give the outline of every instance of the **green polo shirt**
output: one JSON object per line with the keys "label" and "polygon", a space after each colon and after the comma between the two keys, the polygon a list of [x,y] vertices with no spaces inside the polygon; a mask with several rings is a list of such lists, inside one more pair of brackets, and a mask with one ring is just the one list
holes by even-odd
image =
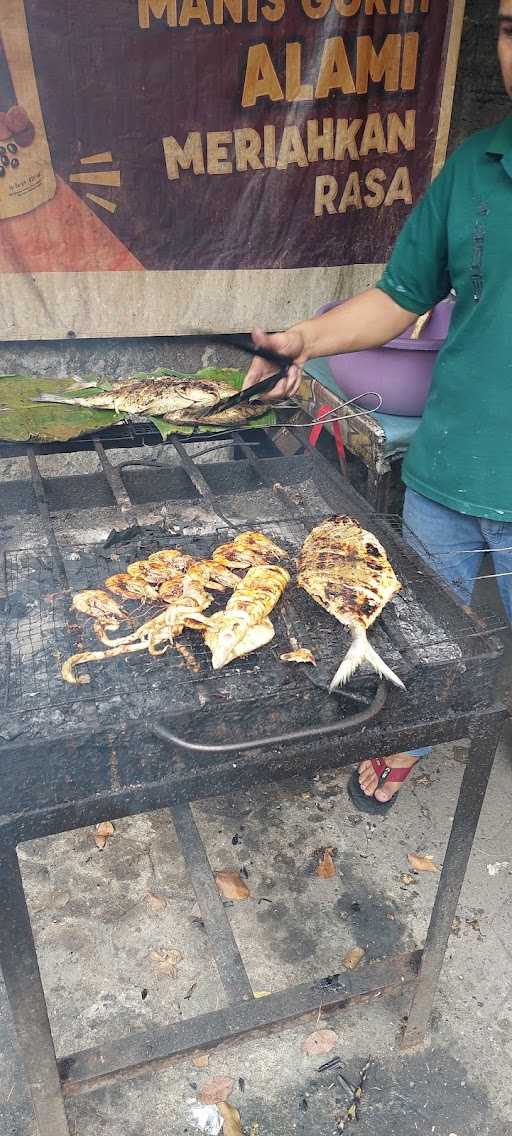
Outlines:
{"label": "green polo shirt", "polygon": [[407,485],[421,494],[459,512],[504,521],[512,521],[512,115],[498,127],[474,134],[453,154],[408,219],[398,239],[390,261],[378,286],[402,307],[420,315],[455,290],[456,300],[449,335],[437,358],[430,395],[419,426],[404,463],[403,478]]}

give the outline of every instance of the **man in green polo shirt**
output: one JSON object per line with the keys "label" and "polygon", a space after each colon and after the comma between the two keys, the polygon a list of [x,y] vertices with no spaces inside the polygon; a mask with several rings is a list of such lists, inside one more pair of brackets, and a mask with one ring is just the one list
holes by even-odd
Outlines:
{"label": "man in green polo shirt", "polygon": [[[437,359],[430,395],[418,430],[403,465],[403,478],[407,486],[404,508],[404,536],[465,601],[470,600],[484,548],[492,551],[501,598],[512,624],[512,115],[497,128],[487,129],[469,138],[451,157],[406,222],[378,286],[321,316],[298,324],[283,333],[267,336],[257,330],[253,339],[297,361],[272,397],[294,393],[300,382],[300,368],[309,358],[375,348],[403,333],[415,319],[455,290],[456,301],[448,337]],[[362,762],[350,786],[355,805],[372,812],[387,812],[414,763],[428,751],[418,751]],[[507,95],[512,98],[512,0],[500,0],[498,54]],[[245,381],[250,386],[272,370],[262,360],[255,360]]]}

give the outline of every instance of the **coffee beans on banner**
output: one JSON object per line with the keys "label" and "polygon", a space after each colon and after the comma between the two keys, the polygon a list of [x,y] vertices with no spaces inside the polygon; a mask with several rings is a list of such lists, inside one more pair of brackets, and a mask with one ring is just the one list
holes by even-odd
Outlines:
{"label": "coffee beans on banner", "polygon": [[23,107],[16,105],[9,109],[6,115],[6,124],[9,129],[11,134],[17,134],[23,132],[31,125],[29,117],[27,113]]}
{"label": "coffee beans on banner", "polygon": [[16,144],[19,147],[26,148],[30,146],[34,140],[35,136],[35,131],[34,126],[30,123],[24,131],[15,134]]}

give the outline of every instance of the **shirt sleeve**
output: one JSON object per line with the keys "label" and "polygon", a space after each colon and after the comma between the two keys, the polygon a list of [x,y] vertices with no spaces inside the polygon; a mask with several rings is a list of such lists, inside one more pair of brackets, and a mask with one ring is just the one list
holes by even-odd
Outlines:
{"label": "shirt sleeve", "polygon": [[398,238],[389,262],[381,278],[376,285],[404,309],[420,315],[433,307],[447,296],[451,288],[451,282],[448,261],[448,218],[453,178],[453,159],[450,159],[408,218]]}

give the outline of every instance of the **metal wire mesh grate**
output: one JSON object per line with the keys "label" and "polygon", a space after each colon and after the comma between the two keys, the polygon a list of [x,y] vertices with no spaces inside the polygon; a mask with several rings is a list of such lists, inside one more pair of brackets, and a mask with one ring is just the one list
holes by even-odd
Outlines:
{"label": "metal wire mesh grate", "polygon": [[[70,590],[56,591],[49,552],[23,551],[6,554],[5,570],[4,651],[0,664],[0,705],[25,711],[52,705],[126,697],[136,701],[151,697],[178,710],[197,708],[208,701],[245,701],[273,694],[284,697],[288,691],[307,684],[309,667],[284,665],[279,656],[298,644],[311,649],[318,663],[316,673],[331,677],[349,642],[348,633],[302,591],[292,585],[272,616],[276,634],[271,644],[217,672],[212,671],[210,654],[198,633],[186,632],[176,647],[157,659],[143,652],[88,664],[89,685],[72,687],[63,682],[60,671],[64,659],[78,651],[102,649],[92,630],[92,621],[71,609],[72,594],[85,588],[102,586],[106,577],[160,547],[181,546],[197,559],[209,556],[222,540],[217,532],[174,538],[164,530],[151,529],[125,544],[83,546],[63,554]],[[403,673],[419,653],[426,664],[461,657],[461,638],[478,635],[471,620],[459,625],[455,636],[441,613],[421,602],[411,584],[417,583],[417,566],[402,558],[396,568],[405,588],[387,607],[371,634],[373,643],[392,668]],[[321,518],[304,516],[296,521],[267,521],[259,527],[287,549],[292,565],[306,533]],[[132,626],[139,626],[162,608],[123,600],[122,605]],[[373,687],[373,676],[362,670],[351,685],[352,698]],[[222,607],[228,595],[218,593],[210,612]],[[427,581],[429,595],[436,594],[431,582]],[[112,638],[131,629],[124,625]],[[408,565],[411,579],[405,578]]]}

